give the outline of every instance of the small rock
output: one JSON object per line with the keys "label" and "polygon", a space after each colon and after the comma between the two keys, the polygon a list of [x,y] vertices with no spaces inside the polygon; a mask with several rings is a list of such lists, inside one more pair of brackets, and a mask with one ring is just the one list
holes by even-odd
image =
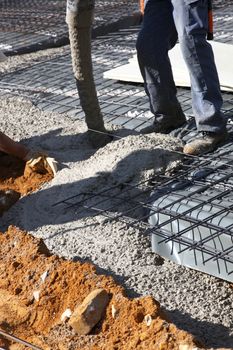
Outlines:
{"label": "small rock", "polygon": [[22,288],[17,287],[15,290],[14,294],[17,295],[21,293],[22,292]]}
{"label": "small rock", "polygon": [[89,334],[91,330],[100,320],[108,304],[109,300],[109,296],[107,292],[103,289],[96,289],[87,296],[82,303],[82,304],[77,307],[74,311],[69,321],[69,325],[80,335],[84,335]]}
{"label": "small rock", "polygon": [[152,322],[152,319],[151,314],[150,316],[149,314],[144,317],[145,322],[148,327],[150,326]]}
{"label": "small rock", "polygon": [[114,305],[112,305],[112,317],[115,318],[116,318],[116,317],[118,313],[118,312]]}
{"label": "small rock", "polygon": [[42,283],[43,282],[45,282],[45,278],[46,279],[48,275],[48,271],[45,271],[41,276]]}
{"label": "small rock", "polygon": [[71,317],[72,313],[70,309],[66,309],[61,316],[61,320],[62,322],[66,320],[66,319]]}
{"label": "small rock", "polygon": [[15,261],[12,263],[12,267],[16,269],[21,265],[19,262]]}
{"label": "small rock", "polygon": [[66,242],[67,242],[65,238],[62,238],[60,242],[60,245],[64,246],[65,244],[66,246]]}
{"label": "small rock", "polygon": [[38,302],[39,301],[40,291],[38,290],[36,291],[34,291],[33,294],[34,299]]}

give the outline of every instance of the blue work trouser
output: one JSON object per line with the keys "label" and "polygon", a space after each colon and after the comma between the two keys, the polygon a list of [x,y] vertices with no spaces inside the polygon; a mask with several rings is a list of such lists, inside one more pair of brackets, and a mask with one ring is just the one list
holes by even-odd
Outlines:
{"label": "blue work trouser", "polygon": [[208,28],[208,9],[207,0],[147,0],[145,3],[145,10],[142,28],[139,34],[137,42],[137,47],[138,59],[141,71],[145,84],[145,89],[150,101],[151,110],[159,121],[175,117],[180,108],[176,95],[176,89],[172,73],[170,61],[168,55],[168,50],[175,46],[178,38],[181,47],[182,53],[190,74],[192,95],[192,105],[197,127],[199,131],[207,131],[219,133],[225,130],[226,126],[226,122],[220,110],[222,106],[222,99],[220,90],[219,81],[211,45],[206,41],[206,37]]}

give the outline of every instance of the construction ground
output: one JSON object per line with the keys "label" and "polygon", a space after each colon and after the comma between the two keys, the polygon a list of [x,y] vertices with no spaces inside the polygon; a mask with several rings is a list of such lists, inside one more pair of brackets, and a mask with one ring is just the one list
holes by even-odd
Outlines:
{"label": "construction ground", "polygon": [[[211,202],[218,205],[224,218],[232,214],[232,136],[233,92],[223,92],[223,111],[228,120],[230,140],[211,155],[191,159],[182,155],[182,140],[169,135],[141,135],[140,130],[152,122],[153,117],[142,85],[103,79],[103,74],[106,70],[125,64],[135,53],[135,43],[139,29],[138,1],[97,1],[93,31],[92,57],[97,94],[106,125],[114,136],[113,141],[100,149],[93,148],[89,141],[72,70],[65,13],[66,0],[0,0],[0,48],[9,58],[0,64],[0,131],[31,148],[43,150],[58,161],[58,171],[55,177],[50,174],[24,174],[25,163],[4,154],[0,154],[0,190],[14,190],[22,197],[3,214],[0,201],[0,294],[0,329],[34,345],[34,349],[55,350],[126,350],[145,349],[150,350],[233,349],[233,245],[222,251],[208,251],[203,239],[190,242],[179,236],[169,235],[160,224],[156,229],[148,225],[148,209],[154,213],[151,194],[178,179],[187,180],[191,171],[197,171],[208,168],[208,174],[215,174],[211,177],[191,180],[199,189],[199,209]],[[202,251],[204,266],[210,261],[217,262],[215,276],[175,263],[151,251],[151,236],[157,233],[161,239],[181,244],[181,250]],[[107,306],[100,320],[88,335],[78,335],[69,322],[76,307],[93,291],[101,288],[108,292]],[[216,0],[214,5],[215,23],[215,40],[233,45],[233,2]],[[188,120],[186,130],[181,130],[181,139],[194,132],[190,90],[178,87],[178,96]],[[223,231],[220,222],[214,226],[206,220],[191,220],[189,214],[181,219],[198,228],[202,226],[213,231],[216,239],[220,240],[222,232],[232,240],[232,221]],[[0,350],[21,350],[29,348],[0,334]],[[219,278],[223,262],[225,278]]]}

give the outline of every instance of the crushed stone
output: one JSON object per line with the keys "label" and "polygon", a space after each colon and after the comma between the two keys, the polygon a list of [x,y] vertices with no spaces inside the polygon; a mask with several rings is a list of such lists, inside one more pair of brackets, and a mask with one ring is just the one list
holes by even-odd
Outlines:
{"label": "crushed stone", "polygon": [[[55,202],[84,191],[100,191],[115,185],[112,195],[116,197],[112,199],[118,214],[127,208],[127,202],[118,204],[116,196],[121,192],[120,185],[124,182],[135,184],[139,181],[147,180],[153,173],[169,171],[179,164],[180,158],[174,150],[180,150],[181,144],[175,139],[167,136],[129,135],[120,140],[116,140],[97,151],[89,145],[85,132],[85,125],[78,121],[71,121],[67,116],[41,112],[29,102],[15,98],[0,100],[0,105],[7,117],[0,121],[1,129],[17,139],[23,139],[24,144],[42,148],[59,161],[60,169],[56,177],[39,191],[23,198],[3,216],[0,228],[5,230],[9,224],[14,224],[38,237],[43,238],[49,249],[53,252],[70,259],[92,262],[101,271],[112,276],[126,288],[128,296],[153,295],[168,312],[171,319],[177,325],[203,340],[207,347],[231,347],[233,342],[233,315],[232,311],[233,299],[232,287],[227,283],[218,279],[162,259],[151,253],[150,237],[144,235],[136,228],[128,228],[124,223],[108,220],[100,214],[94,216],[93,211],[72,209],[65,210],[64,206],[52,206]],[[138,197],[144,199],[143,187],[136,189]],[[99,205],[99,209],[104,210],[109,203]],[[117,129],[115,133],[120,136],[122,131]],[[131,213],[131,217],[137,217],[138,213]],[[92,199],[88,204],[93,205]]]}

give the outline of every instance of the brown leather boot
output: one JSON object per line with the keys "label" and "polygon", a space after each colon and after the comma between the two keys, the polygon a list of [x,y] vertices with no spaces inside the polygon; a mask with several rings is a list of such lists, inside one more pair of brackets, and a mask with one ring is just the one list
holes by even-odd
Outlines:
{"label": "brown leather boot", "polygon": [[183,153],[191,155],[199,155],[211,152],[212,151],[222,142],[226,140],[228,136],[227,131],[218,134],[211,132],[203,132],[200,136],[195,139],[192,140],[185,145],[183,149]]}

